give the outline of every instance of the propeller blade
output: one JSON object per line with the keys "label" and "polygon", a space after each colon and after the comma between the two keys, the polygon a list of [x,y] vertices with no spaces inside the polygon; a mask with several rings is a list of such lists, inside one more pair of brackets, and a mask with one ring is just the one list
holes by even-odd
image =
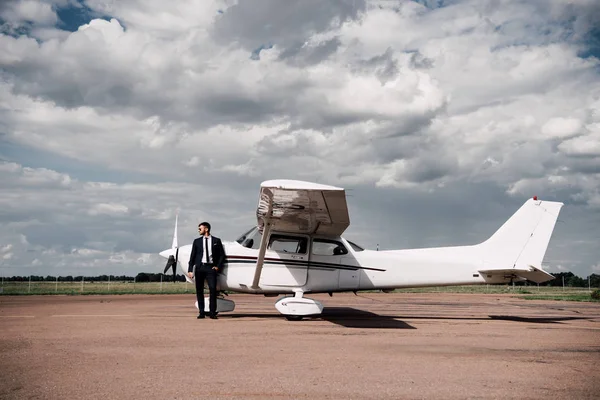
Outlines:
{"label": "propeller blade", "polygon": [[173,282],[175,282],[177,273],[176,274],[176,270],[178,265],[178,256],[179,248],[177,248],[174,262],[173,267]]}
{"label": "propeller blade", "polygon": [[175,258],[173,255],[170,255],[168,259],[163,273],[167,273],[167,272],[172,266],[176,265]]}
{"label": "propeller blade", "polygon": [[176,214],[175,228],[174,231],[172,245],[171,249],[165,250],[159,253],[163,257],[168,259],[163,272],[166,274],[169,269],[173,267],[174,282],[176,274],[176,269],[178,262],[178,255],[179,251],[178,244],[178,214]]}
{"label": "propeller blade", "polygon": [[174,232],[172,244],[172,249],[177,249],[178,247],[178,237],[177,233],[178,229],[177,230],[178,224],[178,214],[176,214],[176,219]]}

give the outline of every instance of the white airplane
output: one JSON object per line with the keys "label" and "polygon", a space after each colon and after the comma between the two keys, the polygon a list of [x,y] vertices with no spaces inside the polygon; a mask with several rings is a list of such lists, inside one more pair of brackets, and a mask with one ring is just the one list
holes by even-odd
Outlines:
{"label": "white airplane", "polygon": [[[477,245],[381,251],[367,250],[341,236],[350,223],[344,188],[291,180],[269,180],[261,184],[257,213],[257,226],[246,232],[234,242],[223,242],[226,254],[226,264],[218,279],[217,290],[274,296],[285,295],[275,303],[275,308],[289,320],[300,320],[305,316],[322,314],[323,304],[304,295],[310,293],[328,293],[379,289],[385,292],[395,289],[434,286],[489,284],[498,284],[529,280],[538,284],[555,278],[541,268],[541,264],[563,203],[530,199],[487,240]],[[180,266],[188,282],[187,269],[192,245],[177,246],[177,220],[172,248],[161,252],[161,256]],[[217,312],[233,311],[235,306],[233,301],[219,297]]]}

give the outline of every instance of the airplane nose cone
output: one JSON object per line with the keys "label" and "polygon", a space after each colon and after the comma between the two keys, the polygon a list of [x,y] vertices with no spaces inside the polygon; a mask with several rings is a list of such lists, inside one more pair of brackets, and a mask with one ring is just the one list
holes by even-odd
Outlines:
{"label": "airplane nose cone", "polygon": [[174,249],[167,249],[160,252],[159,255],[164,258],[166,259],[170,258],[168,257],[175,254],[175,253]]}

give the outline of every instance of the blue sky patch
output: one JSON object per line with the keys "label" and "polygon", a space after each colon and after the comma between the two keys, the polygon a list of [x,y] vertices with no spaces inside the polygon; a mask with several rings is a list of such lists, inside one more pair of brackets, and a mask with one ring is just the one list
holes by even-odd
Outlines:
{"label": "blue sky patch", "polygon": [[260,60],[260,52],[265,49],[269,49],[273,48],[273,44],[269,44],[267,45],[262,45],[253,51],[250,57],[253,60]]}
{"label": "blue sky patch", "polygon": [[59,21],[55,27],[72,32],[76,31],[81,25],[88,24],[93,19],[100,18],[108,21],[113,17],[99,14],[91,9],[80,0],[76,5],[70,5],[66,7],[57,7],[55,11],[58,17]]}
{"label": "blue sky patch", "polygon": [[585,58],[595,57],[600,59],[600,28],[594,28],[589,31],[586,37],[584,44],[585,49],[579,54],[580,57]]}
{"label": "blue sky patch", "polygon": [[[77,31],[79,27],[90,22],[91,20],[100,18],[109,21],[113,17],[108,15],[104,15],[97,12],[88,7],[82,0],[64,7],[54,7],[53,9],[57,16],[58,20],[55,25],[55,28],[71,32]],[[31,36],[31,33],[34,28],[43,26],[43,24],[37,24],[32,21],[8,21],[0,17],[0,34],[8,35],[16,38],[20,36]],[[123,23],[119,21],[125,30],[126,28]]]}

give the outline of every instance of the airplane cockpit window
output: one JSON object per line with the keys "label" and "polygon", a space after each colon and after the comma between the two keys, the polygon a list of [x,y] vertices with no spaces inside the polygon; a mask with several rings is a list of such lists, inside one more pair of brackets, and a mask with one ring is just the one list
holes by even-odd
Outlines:
{"label": "airplane cockpit window", "polygon": [[323,239],[313,239],[312,254],[317,255],[328,256],[339,255],[343,255],[348,253],[348,251],[342,243],[338,241]]}
{"label": "airplane cockpit window", "polygon": [[361,247],[352,242],[347,240],[347,241],[355,252],[359,252],[364,251],[364,248]]}
{"label": "airplane cockpit window", "polygon": [[235,241],[245,247],[253,249],[259,249],[262,237],[262,233],[258,229],[258,227],[254,227],[247,232]]}
{"label": "airplane cockpit window", "polygon": [[255,229],[258,229],[255,227],[253,227],[241,236],[236,240],[237,243],[242,244]]}
{"label": "airplane cockpit window", "polygon": [[299,253],[304,254],[307,250],[307,238],[303,237],[287,236],[275,234],[270,236],[268,248],[273,251],[287,253]]}

